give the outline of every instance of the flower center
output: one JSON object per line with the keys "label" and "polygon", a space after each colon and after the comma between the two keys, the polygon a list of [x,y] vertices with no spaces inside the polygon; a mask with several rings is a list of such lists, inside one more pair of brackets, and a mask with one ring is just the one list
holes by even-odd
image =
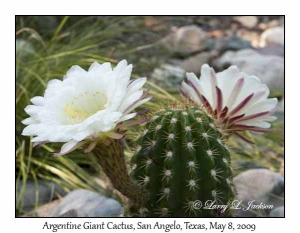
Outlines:
{"label": "flower center", "polygon": [[65,113],[68,119],[68,124],[77,124],[82,122],[89,117],[93,115],[99,111],[105,109],[105,104],[107,103],[107,99],[105,95],[103,93],[97,92],[84,92],[75,97],[69,102],[65,105],[64,110]]}

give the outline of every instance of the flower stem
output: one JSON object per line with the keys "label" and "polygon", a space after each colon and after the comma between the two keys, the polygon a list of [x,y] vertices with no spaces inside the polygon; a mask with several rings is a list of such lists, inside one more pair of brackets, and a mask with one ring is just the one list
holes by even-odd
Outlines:
{"label": "flower stem", "polygon": [[113,140],[111,144],[107,145],[101,144],[96,146],[93,152],[98,162],[101,166],[103,170],[113,184],[114,188],[121,192],[124,195],[130,199],[131,203],[131,208],[133,207],[138,208],[143,207],[147,199],[146,195],[131,179],[128,174],[127,167],[126,169],[124,150],[123,146],[120,140]]}

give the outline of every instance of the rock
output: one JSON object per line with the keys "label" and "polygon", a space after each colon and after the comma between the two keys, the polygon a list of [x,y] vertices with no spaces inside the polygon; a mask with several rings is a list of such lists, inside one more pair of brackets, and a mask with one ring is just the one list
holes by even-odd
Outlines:
{"label": "rock", "polygon": [[255,199],[264,195],[271,192],[275,194],[280,195],[284,192],[284,178],[279,174],[274,172],[267,169],[250,169],[240,174],[233,179],[233,181],[237,191],[237,198],[243,200],[248,200]]}
{"label": "rock", "polygon": [[269,213],[269,217],[284,217],[284,206],[280,206],[278,207],[277,207],[274,209]]}
{"label": "rock", "polygon": [[[53,200],[59,196],[64,196],[66,193],[61,187],[56,184],[52,182],[41,181],[41,180],[37,181],[37,185],[33,180],[27,180],[27,181],[24,187],[22,183],[21,183],[16,187],[17,195],[17,200],[19,197],[19,195],[23,195],[22,203],[20,203],[20,208],[27,211],[33,208],[37,205],[40,205],[46,203]],[[38,192],[38,198],[36,195]],[[38,189],[38,191],[35,190]]]}
{"label": "rock", "polygon": [[200,74],[200,70],[202,65],[205,64],[210,63],[210,62],[214,56],[215,58],[218,53],[215,51],[211,51],[213,52],[203,52],[198,54],[194,56],[192,56],[184,60],[183,61],[180,65],[180,68],[187,72],[192,72],[198,75]]}
{"label": "rock", "polygon": [[284,112],[284,105],[285,107],[284,102],[284,96],[279,103],[279,105],[283,110]]}
{"label": "rock", "polygon": [[57,217],[82,217],[84,216],[79,216],[78,212],[76,210],[72,209],[59,216]]}
{"label": "rock", "polygon": [[[241,168],[240,170],[246,171],[247,170],[252,169],[256,169],[267,168],[263,166],[254,161],[246,161],[240,160],[242,161],[238,160],[240,161],[236,161],[236,166]],[[252,151],[253,151],[253,148],[249,149]],[[243,143],[247,144],[244,141],[243,142]],[[236,139],[239,140],[242,142],[240,139]]]}
{"label": "rock", "polygon": [[278,102],[277,107],[277,111],[284,112],[284,97]]}
{"label": "rock", "polygon": [[271,20],[269,19],[265,19],[261,21],[263,22],[259,23],[258,28],[263,29],[261,30],[266,30],[266,29],[279,26],[284,27],[284,16],[281,17],[276,19]]}
{"label": "rock", "polygon": [[274,44],[275,45],[269,45],[265,47],[257,49],[257,50],[260,54],[267,55],[273,55],[277,56],[284,57],[284,48],[283,46]]}
{"label": "rock", "polygon": [[220,52],[223,52],[229,50],[239,50],[248,48],[252,48],[251,43],[247,40],[245,40],[237,36],[234,36],[230,37],[223,37],[219,38],[211,39],[206,40],[207,47],[212,50],[216,50]]}
{"label": "rock", "polygon": [[271,89],[283,91],[284,87],[284,58],[278,56],[270,55],[263,55],[254,50],[250,49],[244,49],[237,52],[229,51],[225,52],[221,57],[214,62],[214,65],[221,70],[226,68],[231,65],[236,65],[240,70],[245,72],[250,75],[254,75],[258,77],[261,81],[261,82],[265,84]]}
{"label": "rock", "polygon": [[[248,206],[249,201],[254,201],[253,204],[258,204],[262,203],[266,205],[271,205],[275,208],[284,204],[284,178],[279,174],[274,172],[267,169],[251,169],[240,174],[233,179],[233,182],[237,193],[235,199],[241,201],[242,201],[243,205]],[[236,215],[240,217],[248,217],[267,216],[272,209],[264,209],[260,210],[255,210],[254,212],[241,210],[236,210]]]}
{"label": "rock", "polygon": [[117,216],[122,213],[122,209],[121,204],[117,201],[113,199],[102,196],[94,192],[88,190],[81,189],[75,190],[71,192],[66,196],[63,199],[58,205],[54,207],[49,217],[54,217],[67,216],[75,213],[79,217],[108,217]]}
{"label": "rock", "polygon": [[59,19],[58,16],[35,16],[37,25],[38,25],[38,28],[45,33],[50,34],[54,32],[57,28],[59,23]]}
{"label": "rock", "polygon": [[276,109],[276,111],[274,115],[275,116],[277,117],[277,121],[281,121],[284,122],[284,98],[282,98],[278,103]]}
{"label": "rock", "polygon": [[27,55],[34,53],[35,51],[31,43],[26,40],[20,39],[16,39],[16,55],[22,57],[20,58],[24,58]]}
{"label": "rock", "polygon": [[173,53],[177,53],[181,55],[188,55],[193,53],[198,52],[203,49],[205,45],[204,41],[206,37],[206,33],[199,27],[195,25],[190,25],[188,26],[184,26],[177,29],[172,33],[168,35],[164,38],[162,40],[162,44]]}
{"label": "rock", "polygon": [[255,16],[237,16],[233,18],[235,19],[234,20],[238,22],[245,27],[250,28],[252,28],[256,26],[258,22],[258,18]]}
{"label": "rock", "polygon": [[279,20],[278,23],[279,21],[279,26],[285,27],[284,26],[285,22],[285,18],[283,15],[282,18],[281,16]]}
{"label": "rock", "polygon": [[33,210],[28,212],[21,217],[48,217],[52,211],[54,207],[60,203],[62,199],[58,199],[53,201],[52,201],[41,206],[40,206]]}
{"label": "rock", "polygon": [[280,26],[276,27],[270,28],[266,30],[261,34],[260,45],[262,47],[264,47],[268,45],[272,45],[277,44],[283,46],[284,46],[284,27],[281,27]]}
{"label": "rock", "polygon": [[170,88],[178,88],[185,77],[185,71],[181,68],[180,67],[168,64],[164,64],[157,68],[153,71],[153,72],[151,76],[151,81],[163,88],[167,89]]}

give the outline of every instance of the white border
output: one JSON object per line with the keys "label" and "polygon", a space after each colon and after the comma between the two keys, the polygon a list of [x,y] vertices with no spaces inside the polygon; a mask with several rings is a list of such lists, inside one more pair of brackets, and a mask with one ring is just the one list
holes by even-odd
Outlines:
{"label": "white border", "polygon": [[[157,0],[145,1],[140,0],[114,1],[88,0],[82,1],[74,0],[70,1],[56,0],[47,1],[37,0],[27,0],[25,1],[5,1],[1,3],[1,63],[1,83],[0,87],[1,103],[1,141],[1,193],[1,228],[3,232],[40,232],[45,221],[52,223],[79,222],[90,221],[97,223],[110,221],[134,223],[140,221],[147,223],[158,221],[162,223],[172,222],[172,219],[63,219],[29,219],[15,218],[14,204],[15,200],[15,174],[14,161],[15,147],[14,143],[15,93],[14,73],[15,67],[15,54],[14,50],[15,44],[15,14],[85,14],[89,15],[114,14],[141,14],[153,15],[168,14],[192,15],[207,14],[253,14],[286,14],[286,96],[285,100],[286,114],[286,219],[186,219],[186,221],[197,223],[207,223],[212,220],[221,223],[227,223],[231,221],[235,223],[254,223],[258,226],[256,232],[296,232],[299,216],[299,179],[297,179],[299,175],[299,126],[299,82],[300,78],[297,69],[299,69],[299,45],[300,41],[299,34],[299,4],[294,1],[264,1],[260,0],[244,1],[186,1]],[[185,218],[176,221],[184,222]],[[103,229],[102,232],[112,232]],[[192,232],[202,232],[200,231],[188,231]],[[66,230],[62,232],[72,232]]]}

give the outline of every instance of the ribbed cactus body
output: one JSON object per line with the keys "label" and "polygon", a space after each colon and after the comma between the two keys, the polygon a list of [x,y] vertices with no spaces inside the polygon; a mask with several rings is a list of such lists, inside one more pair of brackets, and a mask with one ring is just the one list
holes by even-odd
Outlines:
{"label": "ribbed cactus body", "polygon": [[[224,135],[215,124],[213,119],[206,113],[198,109],[191,109],[185,110],[162,110],[156,113],[147,125],[145,130],[137,142],[138,144],[137,149],[132,159],[132,170],[131,175],[138,184],[148,195],[147,205],[140,209],[142,216],[172,216],[176,217],[191,216],[227,216],[231,214],[227,211],[221,214],[220,210],[203,209],[204,204],[215,201],[215,204],[227,204],[233,199],[233,190],[231,182],[232,178],[232,172],[230,164],[230,157],[228,149],[224,143]],[[198,209],[198,207],[196,201],[201,201],[202,208]]]}

